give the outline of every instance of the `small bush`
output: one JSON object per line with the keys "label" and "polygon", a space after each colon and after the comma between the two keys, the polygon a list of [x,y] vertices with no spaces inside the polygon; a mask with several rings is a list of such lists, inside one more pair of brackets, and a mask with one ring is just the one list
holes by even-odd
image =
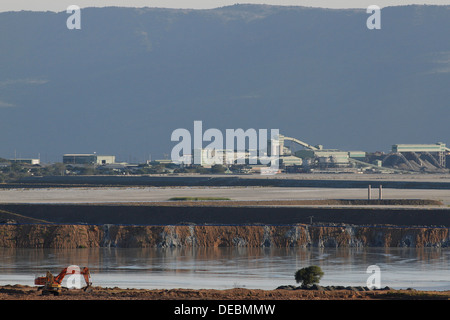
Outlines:
{"label": "small bush", "polygon": [[298,270],[295,274],[295,279],[297,283],[303,282],[302,283],[303,286],[307,286],[319,283],[324,273],[319,266],[311,266],[309,267],[303,268]]}

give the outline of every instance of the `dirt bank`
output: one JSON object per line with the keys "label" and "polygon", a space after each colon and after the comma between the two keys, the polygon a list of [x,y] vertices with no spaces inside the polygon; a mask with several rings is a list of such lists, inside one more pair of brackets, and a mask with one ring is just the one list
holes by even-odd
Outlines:
{"label": "dirt bank", "polygon": [[0,247],[13,248],[86,248],[109,247],[131,248],[210,247],[366,247],[444,247],[450,246],[449,228],[401,228],[393,226],[366,227],[362,226],[325,226],[303,225],[275,226],[271,225],[247,226],[216,226],[194,225],[162,226],[89,225],[88,225],[4,224],[0,226]]}
{"label": "dirt bank", "polygon": [[362,291],[364,292],[345,290],[330,291],[308,290],[267,290],[245,289],[240,288],[224,290],[202,289],[198,290],[184,289],[164,289],[154,290],[109,288],[93,287],[92,291],[88,293],[78,290],[69,290],[65,291],[59,296],[42,296],[40,292],[34,287],[18,285],[0,287],[0,300],[450,300],[450,291],[436,292],[418,291],[412,290],[388,290]]}

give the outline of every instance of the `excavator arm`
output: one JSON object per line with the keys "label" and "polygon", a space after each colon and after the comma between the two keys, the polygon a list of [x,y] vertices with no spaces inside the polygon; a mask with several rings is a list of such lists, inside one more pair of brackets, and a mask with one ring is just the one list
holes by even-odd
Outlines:
{"label": "excavator arm", "polygon": [[85,266],[81,272],[81,273],[83,276],[86,283],[86,287],[84,287],[85,292],[90,286],[91,288],[92,284],[92,283],[90,279],[90,272],[88,268],[86,267]]}
{"label": "excavator arm", "polygon": [[[64,278],[67,274],[68,268],[64,268],[54,279],[55,282],[59,284],[61,284]],[[75,270],[72,270],[72,273],[75,273]]]}
{"label": "excavator arm", "polygon": [[41,277],[35,278],[35,285],[44,286],[45,291],[51,291],[54,293],[58,291],[61,287],[61,284],[65,276],[69,274],[69,275],[76,274],[82,275],[86,283],[86,287],[83,287],[84,291],[85,291],[91,287],[92,283],[90,279],[90,273],[89,268],[85,267],[80,271],[74,268],[67,267],[62,270],[57,276],[53,276],[52,272],[47,271],[46,277]]}

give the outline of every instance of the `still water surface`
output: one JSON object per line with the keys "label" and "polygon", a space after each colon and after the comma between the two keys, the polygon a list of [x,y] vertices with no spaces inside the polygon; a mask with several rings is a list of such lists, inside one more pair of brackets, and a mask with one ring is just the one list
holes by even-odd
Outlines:
{"label": "still water surface", "polygon": [[366,272],[368,266],[377,265],[381,271],[381,285],[397,289],[415,288],[421,290],[450,290],[450,248],[444,248],[299,248],[213,248],[191,249],[124,249],[110,248],[53,250],[55,249],[12,249],[0,248],[0,285],[13,284],[34,285],[34,276],[43,275],[48,270],[57,275],[63,268],[72,265],[87,266],[91,271],[94,286],[155,289],[186,288],[198,289],[202,288],[227,289],[237,287],[263,289],[274,289],[281,285],[296,285],[294,278],[295,271],[306,266],[317,265],[321,267],[325,274],[319,284],[323,285],[366,286],[367,278],[371,275]]}

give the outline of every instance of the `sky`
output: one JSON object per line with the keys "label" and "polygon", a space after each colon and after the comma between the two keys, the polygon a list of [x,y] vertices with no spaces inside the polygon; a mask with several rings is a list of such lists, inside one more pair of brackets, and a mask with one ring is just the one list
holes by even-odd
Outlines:
{"label": "sky", "polygon": [[381,7],[402,5],[415,4],[423,4],[450,5],[450,0],[247,0],[239,2],[239,0],[94,0],[4,0],[0,0],[0,12],[11,11],[29,10],[36,11],[50,11],[61,12],[66,10],[69,5],[77,5],[82,8],[87,7],[117,6],[124,7],[155,7],[174,8],[197,9],[208,9],[241,3],[267,4],[274,5],[289,5],[313,7],[340,8],[366,8],[370,5],[377,5]]}
{"label": "sky", "polygon": [[[177,8],[208,9],[231,5],[240,0],[118,0],[37,0],[0,0],[0,12],[25,10],[46,11],[65,12],[68,7],[74,4],[83,7],[103,6],[154,7]],[[322,7],[335,8],[358,8],[362,9],[366,8],[370,5],[375,4],[381,7],[412,4],[431,4],[450,5],[450,0],[343,0],[339,1],[335,0],[243,0],[243,3],[262,3],[276,5],[289,5]],[[1,152],[0,156],[6,157],[5,149],[9,150],[9,158],[15,157],[14,151],[17,146],[18,156],[27,151],[21,156],[30,157],[30,151],[34,158],[38,151],[42,154],[43,161],[58,161],[62,152],[58,151],[50,151],[54,146],[44,142],[42,145],[29,143],[28,137],[21,142],[19,138],[15,138],[17,145],[5,147],[1,146]],[[7,101],[0,96],[0,110],[4,110],[8,111],[12,110],[15,102]],[[11,85],[11,80],[20,85],[24,81],[48,81],[44,80],[24,79],[19,78],[10,80],[3,80],[3,85]],[[437,136],[443,130],[437,126],[435,130],[429,130],[427,137]],[[85,150],[77,150],[84,152],[102,151],[89,145],[87,145]],[[379,149],[367,150],[370,151],[381,150],[388,151],[388,149],[380,149],[384,146],[390,147],[388,143],[379,144]],[[392,143],[413,143],[418,141],[406,141],[401,140],[393,140]],[[330,147],[334,147],[333,143],[329,143],[323,138],[323,142],[319,140],[319,142]],[[448,62],[446,52],[442,52],[442,63]],[[110,153],[118,155],[121,151],[106,149],[106,153]],[[153,151],[152,146],[148,148],[153,154],[154,158],[158,153],[160,158],[162,153]],[[422,140],[418,142],[431,143],[438,140],[432,138],[428,141]],[[359,149],[363,149],[366,147],[360,147],[356,144],[352,148]],[[129,161],[127,157],[122,156],[121,160],[125,161]],[[305,137],[306,141],[313,143],[315,142]],[[45,130],[52,132],[52,126]],[[65,21],[60,25],[65,29]],[[365,27],[365,18],[361,25]],[[361,137],[361,146],[365,143]],[[150,137],[146,142],[150,144]],[[402,121],[407,121],[401,116]],[[445,137],[439,138],[445,141]],[[426,139],[420,136],[419,139]],[[126,155],[126,151],[121,152]],[[336,146],[338,149],[342,146]],[[49,158],[46,157],[48,152]],[[129,147],[130,150],[134,147]],[[5,28],[2,30],[9,30]]]}

